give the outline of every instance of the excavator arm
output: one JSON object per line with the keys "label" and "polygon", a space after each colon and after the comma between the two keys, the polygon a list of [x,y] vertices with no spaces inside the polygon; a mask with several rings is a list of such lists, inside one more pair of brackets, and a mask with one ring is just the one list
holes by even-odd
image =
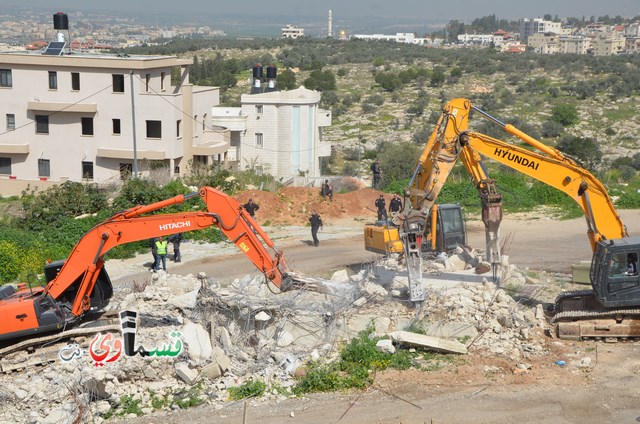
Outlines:
{"label": "excavator arm", "polygon": [[[67,259],[45,288],[25,289],[0,296],[0,340],[14,336],[20,336],[61,328],[62,322],[71,321],[81,316],[90,309],[92,295],[97,282],[103,274],[104,255],[114,247],[128,243],[181,232],[197,230],[217,226],[252,262],[271,282],[283,291],[291,288],[292,281],[281,253],[276,249],[272,240],[243,208],[241,204],[221,191],[205,186],[196,193],[176,196],[150,205],[135,207],[117,214],[97,225],[85,234],[76,245]],[[174,204],[178,204],[198,196],[204,201],[207,211],[144,215]],[[61,312],[62,303],[71,303],[70,311]],[[110,281],[106,300],[111,296]],[[268,252],[267,247],[273,250],[273,256]]]}

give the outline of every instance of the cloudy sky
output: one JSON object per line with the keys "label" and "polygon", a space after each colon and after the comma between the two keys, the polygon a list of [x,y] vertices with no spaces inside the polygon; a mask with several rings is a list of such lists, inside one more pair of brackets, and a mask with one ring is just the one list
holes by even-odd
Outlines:
{"label": "cloudy sky", "polygon": [[617,15],[628,17],[640,15],[640,0],[536,0],[532,1],[512,0],[459,0],[455,1],[413,0],[182,0],[112,0],[100,1],[78,0],[28,0],[2,0],[2,5],[29,6],[59,11],[84,10],[111,10],[128,11],[132,13],[178,13],[188,11],[192,13],[209,14],[267,14],[273,16],[301,17],[326,16],[328,10],[332,9],[334,19],[358,17],[374,17],[435,20],[439,21],[455,19],[466,20],[494,14],[500,18],[513,19],[524,17],[540,17],[547,13],[561,17],[571,17]]}

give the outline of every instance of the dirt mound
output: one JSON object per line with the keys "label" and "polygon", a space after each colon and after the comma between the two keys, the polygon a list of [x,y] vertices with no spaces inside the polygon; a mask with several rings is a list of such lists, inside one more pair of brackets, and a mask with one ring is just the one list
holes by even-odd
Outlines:
{"label": "dirt mound", "polygon": [[[276,193],[257,190],[247,190],[233,197],[244,205],[250,197],[261,207],[256,214],[258,222],[265,225],[306,225],[310,210],[315,209],[325,219],[362,216],[376,218],[376,211],[374,203],[382,192],[369,188],[364,188],[352,192],[335,194],[332,201],[323,199],[318,188],[290,187],[280,188]],[[384,194],[388,205],[391,198],[390,194]]]}

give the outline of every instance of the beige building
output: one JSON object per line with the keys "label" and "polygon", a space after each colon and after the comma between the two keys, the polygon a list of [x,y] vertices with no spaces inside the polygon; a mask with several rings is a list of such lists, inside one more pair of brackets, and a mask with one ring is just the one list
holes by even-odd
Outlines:
{"label": "beige building", "polygon": [[304,37],[304,28],[302,28],[289,24],[287,25],[281,29],[282,33],[282,38],[289,38],[296,39],[302,37]]}
{"label": "beige building", "polygon": [[625,48],[625,38],[620,33],[614,32],[599,34],[593,42],[593,52],[594,56],[606,56],[617,55],[623,52]]}
{"label": "beige building", "polygon": [[272,175],[284,181],[301,176],[318,179],[321,175],[321,158],[330,156],[331,144],[323,140],[322,128],[331,125],[331,112],[320,108],[321,93],[301,87],[290,91],[272,91],[255,94],[246,94],[241,96],[241,108],[226,108],[218,107],[212,109],[212,124],[228,132],[231,146],[228,155],[229,161],[236,161],[239,169],[253,169],[258,172]]}
{"label": "beige building", "polygon": [[[221,132],[208,129],[206,125],[212,106],[219,104],[219,89],[214,87],[196,87],[188,83],[190,60],[182,60],[172,56],[135,56],[54,54],[26,52],[0,53],[0,162],[0,195],[19,194],[27,185],[44,186],[69,180],[103,182],[117,180],[136,171],[143,176],[151,167],[164,166],[170,175],[182,175],[189,172],[193,164],[224,160],[230,142]],[[172,84],[172,72],[177,73],[180,83]]]}
{"label": "beige building", "polygon": [[560,50],[559,38],[560,39],[559,35],[552,33],[536,33],[529,36],[527,41],[527,45],[532,48],[533,48],[536,53],[547,54],[551,54],[558,53]]}

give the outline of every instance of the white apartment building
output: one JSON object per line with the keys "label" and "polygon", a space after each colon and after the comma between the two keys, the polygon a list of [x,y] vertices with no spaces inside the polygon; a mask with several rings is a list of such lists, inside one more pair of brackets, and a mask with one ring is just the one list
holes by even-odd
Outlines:
{"label": "white apartment building", "polygon": [[395,35],[373,34],[354,34],[351,38],[373,41],[392,41],[400,43],[420,45],[430,45],[434,43],[431,39],[426,38],[422,38],[416,37],[415,33],[396,33]]}
{"label": "white apartment building", "polygon": [[322,128],[331,125],[331,112],[319,107],[321,96],[319,92],[300,87],[290,91],[273,91],[255,94],[246,94],[241,96],[241,107],[236,108],[213,107],[211,112],[213,125],[223,129],[229,133],[230,146],[228,160],[237,161],[239,169],[252,169],[285,180],[300,176],[316,178],[321,176],[320,160],[324,157],[329,157],[331,153],[331,144],[322,140]]}
{"label": "white apartment building", "polygon": [[302,28],[289,24],[285,27],[281,29],[282,33],[282,38],[289,38],[296,39],[304,36],[304,28]]}
{"label": "white apartment building", "polygon": [[581,36],[561,36],[559,40],[560,53],[581,54],[587,54],[589,49],[591,48],[591,41],[589,38]]}
{"label": "white apartment building", "polygon": [[562,30],[562,26],[560,22],[547,21],[541,18],[529,19],[526,18],[521,21],[520,26],[520,40],[527,41],[529,36],[539,33],[550,33],[561,34]]}
{"label": "white apartment building", "polygon": [[[219,105],[219,89],[214,87],[196,87],[188,83],[191,60],[182,60],[172,56],[84,55],[68,54],[54,55],[22,51],[0,53],[0,195],[17,195],[28,185],[42,188],[69,180],[102,182],[118,180],[137,170],[141,175],[160,164],[171,175],[181,175],[189,173],[193,163],[207,163],[224,158],[230,142],[222,133],[207,129],[205,123],[212,106]],[[178,72],[180,82],[176,86],[171,83],[172,72]]]}

